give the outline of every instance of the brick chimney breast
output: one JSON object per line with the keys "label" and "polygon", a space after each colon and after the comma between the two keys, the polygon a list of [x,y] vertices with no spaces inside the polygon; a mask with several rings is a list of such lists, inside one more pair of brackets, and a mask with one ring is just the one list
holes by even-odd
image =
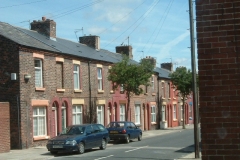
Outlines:
{"label": "brick chimney breast", "polygon": [[100,37],[98,36],[94,36],[91,35],[87,36],[79,37],[79,42],[83,44],[85,44],[90,47],[95,49],[98,50],[100,49]]}
{"label": "brick chimney breast", "polygon": [[156,65],[156,59],[155,58],[150,56],[145,56],[147,57],[142,59],[145,60],[147,60],[151,62],[154,66],[155,69]]}
{"label": "brick chimney breast", "polygon": [[42,17],[42,20],[36,21],[35,19],[31,24],[31,30],[37,31],[37,32],[46,36],[50,38],[51,39],[56,40],[56,22],[52,20],[48,19],[45,18],[47,17]]}
{"label": "brick chimney breast", "polygon": [[130,58],[128,59],[133,59],[132,48],[132,46],[128,45],[130,46],[116,46],[116,53],[118,53],[126,55]]}
{"label": "brick chimney breast", "polygon": [[172,72],[173,70],[173,64],[171,63],[162,63],[161,65],[161,69],[162,68],[166,69]]}

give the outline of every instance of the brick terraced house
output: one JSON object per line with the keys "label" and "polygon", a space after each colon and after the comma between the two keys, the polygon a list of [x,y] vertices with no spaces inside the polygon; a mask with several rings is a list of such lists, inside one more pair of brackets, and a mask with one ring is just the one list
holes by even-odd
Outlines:
{"label": "brick terraced house", "polygon": [[[10,102],[10,137],[11,149],[22,149],[37,146],[45,145],[48,139],[55,136],[63,130],[67,125],[94,122],[100,123],[106,126],[110,121],[119,120],[125,120],[125,115],[129,114],[130,120],[141,126],[142,130],[150,130],[162,128],[179,126],[182,122],[181,111],[181,104],[168,76],[172,71],[172,63],[165,63],[160,67],[155,66],[154,73],[150,79],[152,85],[145,88],[144,93],[140,95],[135,95],[131,98],[130,107],[130,112],[126,113],[127,100],[125,94],[120,89],[113,91],[111,82],[107,81],[108,71],[114,63],[121,61],[122,57],[122,53],[127,55],[132,58],[132,46],[116,46],[116,54],[100,48],[100,37],[96,36],[84,36],[79,38],[79,43],[56,37],[56,23],[52,20],[47,19],[43,16],[42,20],[31,22],[31,30],[25,29],[1,22],[0,25],[0,81],[0,101]],[[188,110],[190,103],[186,103],[186,124],[191,123],[188,117],[193,117]],[[145,58],[151,60],[156,64],[156,60],[150,56]],[[137,63],[137,62],[131,59],[131,63]]]}

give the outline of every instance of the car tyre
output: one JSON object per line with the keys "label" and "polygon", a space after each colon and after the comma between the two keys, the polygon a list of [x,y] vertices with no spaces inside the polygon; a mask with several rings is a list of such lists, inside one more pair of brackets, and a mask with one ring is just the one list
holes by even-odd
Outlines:
{"label": "car tyre", "polygon": [[142,139],[142,134],[140,133],[138,137],[138,141],[141,141]]}
{"label": "car tyre", "polygon": [[80,142],[78,145],[78,152],[79,154],[83,154],[85,151],[85,146],[83,142]]}
{"label": "car tyre", "polygon": [[107,145],[105,138],[104,140],[103,138],[101,144],[100,148],[101,150],[105,150]]}
{"label": "car tyre", "polygon": [[128,134],[125,141],[127,142],[125,143],[128,143],[130,142],[129,136]]}
{"label": "car tyre", "polygon": [[51,155],[52,153],[53,155],[58,153],[58,151],[50,151]]}

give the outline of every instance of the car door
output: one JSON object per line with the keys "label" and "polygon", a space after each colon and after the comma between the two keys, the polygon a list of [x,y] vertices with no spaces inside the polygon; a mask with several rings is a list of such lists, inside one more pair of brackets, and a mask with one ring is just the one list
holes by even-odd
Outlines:
{"label": "car door", "polygon": [[99,147],[101,145],[102,139],[102,134],[99,127],[95,124],[93,124],[92,127],[93,127],[93,131],[94,133],[92,134],[95,134],[95,143],[94,141],[95,145],[94,143],[95,147]]}
{"label": "car door", "polygon": [[139,134],[139,131],[136,125],[135,124],[131,122],[130,125],[131,125],[132,133],[134,138],[137,138]]}
{"label": "car door", "polygon": [[88,148],[89,149],[90,148],[94,148],[95,146],[95,133],[94,135],[92,125],[90,125],[86,127],[86,135],[85,146],[86,150]]}
{"label": "car door", "polygon": [[133,139],[134,139],[135,136],[130,122],[126,122],[125,126],[126,124],[127,133],[131,136],[128,138]]}

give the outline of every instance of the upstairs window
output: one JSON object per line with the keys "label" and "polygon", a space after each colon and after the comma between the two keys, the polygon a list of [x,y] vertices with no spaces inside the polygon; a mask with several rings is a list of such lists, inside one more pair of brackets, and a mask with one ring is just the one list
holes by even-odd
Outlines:
{"label": "upstairs window", "polygon": [[153,91],[154,89],[154,76],[152,76],[151,79],[151,85]]}
{"label": "upstairs window", "polygon": [[102,68],[97,68],[97,72],[98,84],[98,90],[103,90],[102,83]]}
{"label": "upstairs window", "polygon": [[74,76],[74,89],[79,90],[80,88],[80,65],[76,64],[74,64],[74,68],[73,72]]}
{"label": "upstairs window", "polygon": [[36,59],[34,60],[35,68],[35,87],[39,87],[42,88],[43,87],[43,83],[42,68],[42,60],[40,59]]}

